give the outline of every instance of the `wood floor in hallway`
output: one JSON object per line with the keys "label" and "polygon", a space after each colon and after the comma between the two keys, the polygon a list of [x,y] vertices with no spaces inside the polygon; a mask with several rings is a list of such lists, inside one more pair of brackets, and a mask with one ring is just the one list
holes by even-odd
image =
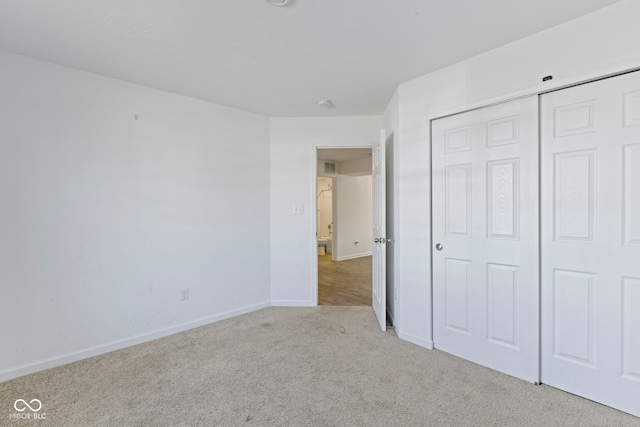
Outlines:
{"label": "wood floor in hallway", "polygon": [[347,306],[371,306],[372,302],[372,257],[370,256],[341,261],[332,261],[331,254],[318,255],[318,305],[324,305]]}

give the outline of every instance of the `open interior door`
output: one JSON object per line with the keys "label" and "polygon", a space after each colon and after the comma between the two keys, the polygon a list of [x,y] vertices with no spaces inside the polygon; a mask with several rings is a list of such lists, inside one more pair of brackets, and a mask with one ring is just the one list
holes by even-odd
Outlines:
{"label": "open interior door", "polygon": [[372,151],[373,221],[373,236],[374,240],[373,247],[372,298],[374,310],[382,331],[386,331],[386,213],[385,166],[385,146],[386,138],[385,131],[382,129],[379,142],[373,146]]}

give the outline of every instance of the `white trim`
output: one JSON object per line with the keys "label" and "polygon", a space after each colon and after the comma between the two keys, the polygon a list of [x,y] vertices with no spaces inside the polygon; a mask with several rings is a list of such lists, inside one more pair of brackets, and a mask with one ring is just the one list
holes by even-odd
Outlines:
{"label": "white trim", "polygon": [[[271,306],[278,307],[313,307],[317,306],[317,302],[313,301],[306,300],[274,300],[271,302]],[[317,295],[316,298],[317,300]]]}
{"label": "white trim", "polygon": [[434,350],[434,344],[432,340],[427,339],[415,336],[401,331],[396,329],[396,333],[399,338],[430,350]]}
{"label": "white trim", "polygon": [[370,251],[368,252],[367,252],[351,255],[337,258],[336,261],[341,261],[358,258],[368,256],[372,256],[372,252]]}
{"label": "white trim", "polygon": [[[311,180],[312,184],[312,205],[310,210],[312,219],[310,236],[316,236],[312,241],[313,248],[317,248],[317,241],[319,236],[317,235],[318,225],[318,199],[316,195],[318,194],[318,158],[317,147],[315,144],[311,144],[313,164],[311,170],[312,176]],[[318,306],[318,264],[317,249],[314,249],[314,255],[310,258],[312,259],[311,274],[311,290],[312,300],[310,306]],[[294,305],[287,304],[285,300],[281,306],[307,306],[300,304],[300,301]],[[280,304],[272,300],[272,305]],[[336,204],[332,202],[332,210]],[[335,248],[335,239],[333,242],[333,248]],[[332,197],[335,192],[334,190]],[[335,184],[333,188],[335,189]]]}
{"label": "white trim", "polygon": [[60,366],[85,359],[154,340],[198,327],[266,308],[271,306],[271,302],[263,302],[256,304],[225,312],[215,315],[202,318],[175,326],[153,332],[115,341],[58,357],[50,358],[45,360],[20,367],[7,370],[0,372],[0,383],[26,375]]}

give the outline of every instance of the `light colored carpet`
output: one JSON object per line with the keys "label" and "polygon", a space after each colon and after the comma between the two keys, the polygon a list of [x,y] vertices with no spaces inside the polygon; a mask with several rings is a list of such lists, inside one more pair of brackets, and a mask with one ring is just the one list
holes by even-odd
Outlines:
{"label": "light colored carpet", "polygon": [[[364,426],[640,426],[640,419],[546,386],[535,386],[438,351],[429,351],[398,339],[393,332],[379,333],[371,307],[321,307],[311,308],[270,308],[140,345],[24,377],[0,384],[0,425],[13,426],[35,425],[42,426]],[[8,419],[17,398],[40,398],[47,420],[34,421]]]}

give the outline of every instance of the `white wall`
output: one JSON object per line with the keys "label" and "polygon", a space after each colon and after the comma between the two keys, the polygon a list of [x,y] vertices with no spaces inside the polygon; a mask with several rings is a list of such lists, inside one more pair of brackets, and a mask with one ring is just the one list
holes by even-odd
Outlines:
{"label": "white wall", "polygon": [[[330,148],[343,147],[359,147],[370,146],[379,139],[379,132],[382,127],[382,118],[378,116],[355,117],[277,118],[270,119],[270,197],[271,265],[271,297],[273,305],[289,305],[312,306],[317,304],[317,242],[315,236],[315,214],[313,207],[315,196],[315,169],[316,147]],[[305,205],[304,215],[292,215],[293,205]]]}
{"label": "white wall", "polygon": [[336,238],[334,242],[335,260],[339,261],[371,255],[373,242],[372,203],[372,175],[358,176],[343,175],[339,174],[336,180],[336,193],[337,199],[336,208],[337,216],[335,234]]}
{"label": "white wall", "polygon": [[[0,52],[0,290],[0,381],[269,305],[269,222],[268,119],[232,109],[6,53]],[[179,302],[179,288],[190,287],[190,300]]]}
{"label": "white wall", "polygon": [[[636,24],[640,13],[640,1],[627,0],[580,18],[400,85],[398,90],[399,102],[399,226],[397,243],[401,254],[397,266],[401,282],[397,298],[400,309],[399,334],[402,338],[428,347],[433,345],[431,331],[430,238],[430,142],[429,119],[442,115],[521,95],[538,93],[549,89],[618,71],[640,66],[640,26]],[[553,74],[553,80],[542,84],[542,77]]]}

